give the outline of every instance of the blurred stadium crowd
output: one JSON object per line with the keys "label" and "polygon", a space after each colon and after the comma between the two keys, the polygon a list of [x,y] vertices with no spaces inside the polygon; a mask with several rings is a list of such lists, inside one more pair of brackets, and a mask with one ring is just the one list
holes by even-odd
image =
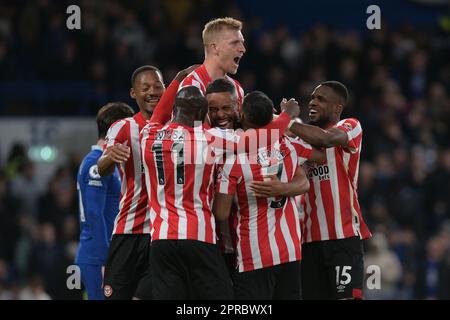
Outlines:
{"label": "blurred stadium crowd", "polygon": [[[410,25],[391,28],[385,24],[381,30],[371,32],[341,31],[319,24],[308,29],[294,32],[284,25],[269,29],[265,27],[262,18],[244,15],[237,5],[205,0],[191,1],[136,1],[125,6],[111,1],[82,1],[82,30],[70,32],[65,27],[65,1],[19,1],[0,5],[0,115],[94,115],[106,101],[123,100],[134,106],[128,96],[130,74],[141,64],[154,64],[162,70],[167,84],[180,69],[203,60],[201,33],[205,21],[218,16],[232,16],[243,21],[247,50],[236,77],[247,92],[256,89],[264,91],[277,103],[284,97],[296,97],[306,107],[310,93],[317,83],[326,80],[339,80],[349,87],[351,98],[343,116],[349,115],[360,119],[364,132],[362,158],[360,166],[359,185],[360,205],[374,236],[366,245],[366,265],[379,265],[381,269],[381,290],[365,290],[367,299],[450,299],[450,96],[450,51],[449,34],[438,28],[419,30]],[[66,289],[66,267],[73,263],[78,237],[78,208],[75,179],[79,159],[75,158],[65,166],[57,169],[45,192],[41,194],[35,185],[33,163],[26,158],[26,146],[17,145],[9,153],[6,163],[0,163],[0,299],[76,299],[82,297],[79,291]]]}

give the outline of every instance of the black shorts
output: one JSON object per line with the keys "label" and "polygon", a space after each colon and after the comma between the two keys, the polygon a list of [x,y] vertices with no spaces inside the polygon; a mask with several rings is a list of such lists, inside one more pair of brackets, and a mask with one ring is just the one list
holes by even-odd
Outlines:
{"label": "black shorts", "polygon": [[152,242],[151,261],[153,280],[153,290],[152,295],[155,300],[178,300],[180,299],[229,300],[234,299],[231,280],[221,253],[217,245],[207,243],[193,240],[157,240]]}
{"label": "black shorts", "polygon": [[357,237],[343,239],[323,241],[302,244],[302,295],[305,300],[340,299],[362,299],[363,269],[363,248],[362,241]]}
{"label": "black shorts", "polygon": [[230,277],[232,277],[236,269],[236,254],[234,253],[223,253],[222,251],[222,255],[224,259]]}
{"label": "black shorts", "polygon": [[113,236],[110,245],[107,261],[105,267],[104,282],[104,294],[106,299],[119,300],[128,300],[134,297],[147,300],[151,298],[152,287],[151,284],[150,259],[150,249],[151,239],[149,234],[119,234]]}
{"label": "black shorts", "polygon": [[233,278],[235,297],[238,300],[301,300],[301,285],[300,280],[301,272],[300,261],[295,261],[270,267],[244,272],[235,271]]}

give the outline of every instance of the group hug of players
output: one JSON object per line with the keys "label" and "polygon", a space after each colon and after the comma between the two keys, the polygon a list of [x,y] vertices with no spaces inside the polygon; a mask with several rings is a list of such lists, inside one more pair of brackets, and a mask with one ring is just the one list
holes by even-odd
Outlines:
{"label": "group hug of players", "polygon": [[80,245],[76,259],[89,299],[335,299],[362,299],[363,253],[362,240],[372,236],[362,217],[357,194],[358,169],[362,140],[362,129],[358,119],[350,118],[341,120],[340,116],[348,98],[346,86],[336,81],[324,81],[313,90],[309,106],[309,125],[299,120],[300,107],[295,99],[283,100],[280,105],[281,114],[275,118],[273,101],[263,92],[255,91],[245,94],[239,83],[227,75],[236,73],[245,49],[241,22],[232,18],[219,18],[206,23],[202,34],[205,51],[205,63],[181,70],[166,89],[160,70],[153,66],[143,66],[135,70],[131,78],[130,96],[135,99],[140,111],[136,114],[124,103],[109,103],[96,114],[100,139],[81,163],[77,183],[80,201]]}

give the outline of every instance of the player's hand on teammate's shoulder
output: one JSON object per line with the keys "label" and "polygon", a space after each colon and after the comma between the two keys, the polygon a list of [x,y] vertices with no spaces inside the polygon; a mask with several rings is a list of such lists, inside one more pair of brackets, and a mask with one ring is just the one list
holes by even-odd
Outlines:
{"label": "player's hand on teammate's shoulder", "polygon": [[194,64],[196,65],[191,65],[191,66],[178,72],[176,76],[175,75],[175,80],[177,80],[179,82],[183,81],[184,78],[197,68],[201,66],[200,64]]}
{"label": "player's hand on teammate's shoulder", "polygon": [[112,146],[110,146],[106,149],[105,154],[107,156],[113,161],[116,163],[122,163],[126,161],[127,161],[130,156],[130,147],[124,144],[116,144]]}
{"label": "player's hand on teammate's shoulder", "polygon": [[300,113],[300,107],[297,101],[293,98],[292,98],[288,100],[284,98],[283,99],[280,104],[280,107],[282,111],[287,113],[291,118],[292,119],[294,119],[298,117]]}

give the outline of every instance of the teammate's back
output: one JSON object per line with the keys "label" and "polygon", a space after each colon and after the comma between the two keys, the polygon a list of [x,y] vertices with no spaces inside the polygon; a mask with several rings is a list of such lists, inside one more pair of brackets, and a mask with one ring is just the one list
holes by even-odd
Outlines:
{"label": "teammate's back", "polygon": [[144,128],[142,143],[145,170],[149,186],[152,208],[151,212],[154,231],[152,235],[152,240],[165,239],[189,239],[215,243],[216,239],[214,230],[215,225],[210,206],[212,201],[215,166],[214,159],[208,156],[208,141],[204,133],[203,126],[191,127],[178,123],[171,122],[165,125],[155,125]]}
{"label": "teammate's back", "polygon": [[231,282],[216,243],[214,216],[211,212],[215,164],[207,158],[208,142],[204,135],[205,131],[202,124],[207,113],[207,100],[198,88],[190,86],[178,91],[174,104],[173,119],[169,124],[150,123],[141,131],[141,142],[144,164],[146,185],[149,192],[149,205],[151,210],[152,230],[152,240],[151,261],[153,276],[153,289],[152,294],[154,299],[232,299]]}

